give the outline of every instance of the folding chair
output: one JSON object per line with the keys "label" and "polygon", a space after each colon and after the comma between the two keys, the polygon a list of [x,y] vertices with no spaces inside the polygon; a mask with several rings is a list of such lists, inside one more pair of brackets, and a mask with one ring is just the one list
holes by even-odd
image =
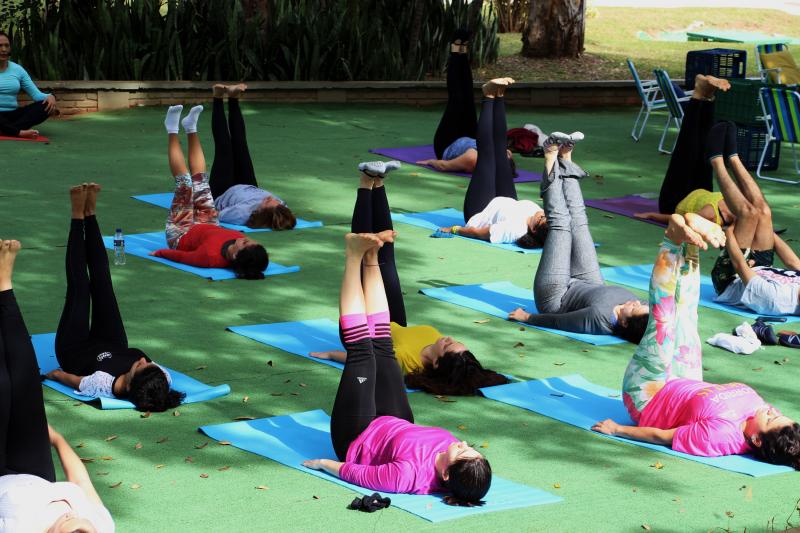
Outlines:
{"label": "folding chair", "polygon": [[[771,44],[756,44],[755,47],[756,54],[755,55],[757,68],[762,81],[766,83],[777,83],[780,76],[781,68],[764,68],[762,61],[762,54],[765,54],[788,50],[788,45],[781,43],[773,43]],[[770,71],[775,73],[775,81],[771,80],[769,75]]]}
{"label": "folding chair", "polygon": [[659,151],[666,154],[671,154],[677,141],[677,136],[670,151],[664,148],[664,143],[667,132],[673,123],[680,130],[684,113],[681,103],[689,100],[692,96],[686,96],[680,99],[676,94],[675,89],[667,72],[662,69],[655,69],[654,72],[658,86],[666,104],[668,115],[658,148]]}
{"label": "folding chair", "polygon": [[771,142],[783,142],[791,144],[796,173],[800,175],[800,167],[795,146],[800,143],[800,93],[792,88],[774,87],[763,87],[760,91],[761,106],[766,119],[767,129],[767,138],[756,172],[758,178],[792,184],[798,184],[800,181],[764,176],[760,172]]}
{"label": "folding chair", "polygon": [[631,132],[631,137],[638,142],[643,132],[651,111],[665,109],[667,105],[663,98],[659,98],[659,88],[656,80],[647,80],[642,82],[632,60],[629,57],[626,61],[629,69],[632,75],[638,92],[642,100],[642,104]]}

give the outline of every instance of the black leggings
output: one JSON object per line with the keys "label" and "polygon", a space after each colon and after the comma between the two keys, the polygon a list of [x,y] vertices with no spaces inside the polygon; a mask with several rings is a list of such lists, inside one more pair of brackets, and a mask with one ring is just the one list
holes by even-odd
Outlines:
{"label": "black leggings", "polygon": [[401,370],[395,356],[391,338],[367,338],[350,344],[345,344],[347,356],[331,415],[331,439],[336,454],[340,461],[345,461],[349,446],[369,425],[376,418],[382,416],[393,416],[414,423],[413,414],[409,404]]}
{"label": "black leggings", "polygon": [[10,474],[32,474],[51,482],[55,482],[55,472],[51,454],[39,369],[30,337],[12,290],[0,291],[0,476]]}
{"label": "black leggings", "polygon": [[474,215],[480,212],[496,197],[504,197],[517,198],[511,167],[507,156],[506,133],[507,128],[504,97],[483,98],[480,118],[478,123],[477,136],[478,157],[476,167],[467,190],[464,202],[464,217],[466,222]]}
{"label": "black leggings", "polygon": [[468,55],[459,53],[450,53],[447,72],[447,79],[448,101],[443,115],[437,128],[434,138],[434,148],[437,159],[442,159],[445,149],[460,137],[476,137],[477,119],[473,94],[473,80]]}
{"label": "black leggings", "polygon": [[67,245],[66,260],[67,290],[65,303],[56,336],[55,346],[57,359],[63,369],[71,374],[84,375],[91,373],[94,366],[93,358],[97,355],[99,346],[104,349],[122,349],[128,347],[128,340],[114,293],[107,254],[103,244],[100,229],[95,216],[89,216],[84,220],[72,219]]}
{"label": "black leggings", "polygon": [[11,111],[0,112],[0,133],[6,136],[18,136],[21,130],[26,130],[45,121],[49,116],[45,108],[45,101],[31,103],[31,104],[21,107]]}
{"label": "black leggings", "polygon": [[713,190],[713,177],[712,168],[706,156],[706,139],[710,130],[714,123],[714,106],[713,102],[695,99],[690,99],[685,108],[685,113],[678,136],[659,195],[659,212],[665,214],[673,214],[678,203],[694,190],[699,189]]}
{"label": "black leggings", "polygon": [[209,184],[213,198],[219,197],[232,186],[242,184],[258,186],[253,165],[247,143],[245,125],[239,105],[239,100],[234,98],[228,98],[228,120],[226,121],[222,98],[214,98],[212,116],[212,131],[215,147],[214,161],[211,168]]}
{"label": "black leggings", "polygon": [[[371,189],[359,188],[351,222],[351,231],[355,233],[376,233],[393,228],[387,195],[384,186]],[[407,322],[401,286],[396,267],[393,243],[386,243],[379,249],[378,260],[388,302],[391,320],[402,326],[407,326]]]}

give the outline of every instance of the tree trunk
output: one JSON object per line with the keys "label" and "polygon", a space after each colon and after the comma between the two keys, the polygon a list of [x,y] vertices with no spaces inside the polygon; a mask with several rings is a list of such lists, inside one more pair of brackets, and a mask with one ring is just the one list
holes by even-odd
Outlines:
{"label": "tree trunk", "polygon": [[522,37],[523,46],[522,55],[529,57],[579,57],[584,49],[585,17],[585,0],[532,0],[527,21],[523,30]]}
{"label": "tree trunk", "polygon": [[414,15],[411,28],[409,34],[408,52],[407,61],[412,60],[416,54],[419,47],[423,21],[425,14],[426,1],[418,0],[414,4]]}

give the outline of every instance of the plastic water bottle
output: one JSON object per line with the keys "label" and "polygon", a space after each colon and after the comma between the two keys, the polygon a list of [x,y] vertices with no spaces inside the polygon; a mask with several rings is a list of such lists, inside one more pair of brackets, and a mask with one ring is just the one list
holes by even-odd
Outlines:
{"label": "plastic water bottle", "polygon": [[115,232],[114,241],[114,265],[126,265],[125,247],[125,243],[123,233],[121,228],[117,228]]}

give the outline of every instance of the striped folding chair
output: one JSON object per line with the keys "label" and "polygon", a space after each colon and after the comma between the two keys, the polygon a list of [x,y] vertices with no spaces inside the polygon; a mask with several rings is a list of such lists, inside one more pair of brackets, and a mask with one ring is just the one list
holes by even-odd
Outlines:
{"label": "striped folding chair", "polygon": [[767,126],[767,139],[757,167],[756,174],[758,178],[787,183],[796,184],[800,182],[786,179],[765,176],[761,175],[761,169],[771,142],[783,142],[792,144],[792,149],[796,173],[800,175],[800,166],[795,148],[800,142],[800,92],[789,87],[761,87],[760,94],[760,99]]}
{"label": "striped folding chair", "polygon": [[755,55],[757,68],[759,72],[762,82],[768,83],[772,82],[769,78],[769,72],[775,72],[776,76],[776,81],[780,76],[780,68],[764,68],[762,61],[762,55],[765,54],[788,50],[788,45],[781,43],[773,43],[771,44],[756,44],[755,47],[756,54]]}
{"label": "striped folding chair", "polygon": [[664,147],[664,142],[668,131],[671,125],[675,125],[679,132],[684,115],[684,111],[681,103],[689,100],[690,96],[679,98],[676,93],[671,80],[667,72],[662,69],[654,69],[657,84],[666,104],[668,115],[658,148],[659,151],[666,154],[670,154],[674,148],[677,141],[677,135],[672,147],[668,151]]}
{"label": "striped folding chair", "polygon": [[631,133],[632,138],[638,142],[643,132],[651,111],[665,109],[667,105],[663,98],[660,98],[660,91],[656,80],[647,80],[643,82],[640,78],[632,60],[629,57],[626,61],[642,101],[641,107],[634,124]]}

